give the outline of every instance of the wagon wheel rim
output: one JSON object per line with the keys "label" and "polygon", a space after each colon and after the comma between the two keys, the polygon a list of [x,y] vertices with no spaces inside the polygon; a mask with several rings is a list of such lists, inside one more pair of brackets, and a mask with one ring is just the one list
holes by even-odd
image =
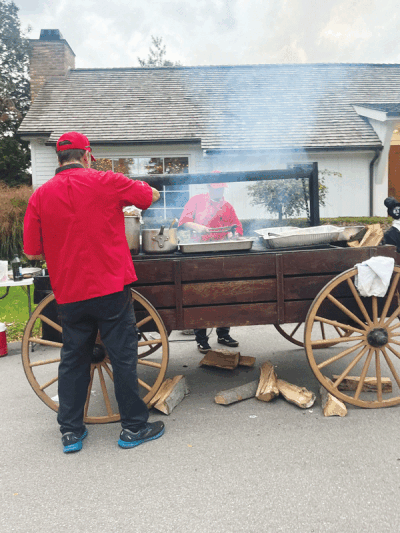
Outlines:
{"label": "wagon wheel rim", "polygon": [[[313,302],[307,315],[305,329],[305,346],[308,360],[315,375],[321,384],[334,396],[347,403],[366,408],[379,408],[393,406],[400,403],[400,393],[389,398],[384,397],[382,377],[383,367],[394,385],[400,386],[400,373],[395,366],[400,358],[400,310],[398,298],[398,285],[400,278],[400,267],[395,266],[389,287],[384,298],[361,298],[355,286],[355,278],[358,268],[353,268],[337,276],[322,289]],[[312,340],[311,332],[315,322],[321,322],[352,331],[352,335],[344,339],[339,337],[323,340]],[[354,391],[340,391],[339,386],[347,376],[356,376],[358,380]],[[326,347],[334,341],[339,353],[321,356],[321,351],[315,358],[314,351],[318,348]],[[376,378],[376,391],[360,396],[367,377]],[[322,305],[330,305],[342,319],[337,318],[333,320],[324,316]],[[333,296],[333,292],[337,294],[346,290],[349,297],[345,299]],[[333,365],[340,363],[342,368],[333,372]],[[339,376],[331,382],[332,374]],[[349,344],[341,346],[341,342]]]}
{"label": "wagon wheel rim", "polygon": [[[301,327],[305,322],[297,322],[299,323],[287,324],[274,324],[275,329],[287,340],[292,343],[298,346],[303,348],[305,347],[304,340],[304,331]],[[317,326],[317,330],[323,338],[327,338],[328,332],[324,324],[320,323]],[[340,337],[352,335],[350,331],[341,329],[336,326],[335,328]],[[334,341],[331,345],[325,346],[326,348],[338,344]]]}
{"label": "wagon wheel rim", "polygon": [[[48,407],[57,412],[59,407],[54,394],[49,394],[48,390],[57,385],[58,377],[58,365],[61,357],[45,357],[39,360],[34,359],[31,349],[33,344],[61,349],[63,343],[41,339],[35,332],[41,320],[45,322],[57,332],[62,333],[62,327],[57,324],[43,314],[44,309],[54,301],[54,296],[52,292],[40,302],[32,314],[25,327],[22,343],[22,363],[28,381],[36,394]],[[149,302],[135,291],[132,290],[132,298],[142,305],[149,318],[146,323],[151,321],[160,339],[155,343],[159,351],[158,361],[152,361],[146,358],[154,351],[148,351],[146,341],[138,341],[138,376],[139,388],[144,393],[143,400],[147,405],[157,392],[165,376],[168,363],[169,352],[168,337],[164,324],[159,314]],[[118,409],[113,409],[114,393],[112,385],[113,375],[110,361],[106,355],[103,360],[92,363],[90,374],[91,378],[84,410],[84,423],[106,423],[120,420]],[[104,410],[106,414],[98,416],[91,416],[90,409],[92,400],[93,386],[94,382],[98,384]],[[147,373],[151,372],[151,380],[141,378],[141,371],[146,368]],[[45,378],[38,375],[42,369],[48,370]]]}

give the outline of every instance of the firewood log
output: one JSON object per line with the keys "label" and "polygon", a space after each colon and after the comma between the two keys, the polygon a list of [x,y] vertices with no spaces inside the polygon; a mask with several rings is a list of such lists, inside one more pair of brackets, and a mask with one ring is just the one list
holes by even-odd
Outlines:
{"label": "firewood log", "polygon": [[253,367],[255,363],[256,359],[255,357],[247,356],[241,356],[240,354],[239,361],[239,366]]}
{"label": "firewood log", "polygon": [[[340,391],[355,391],[357,388],[361,377],[355,376],[348,376],[339,384],[338,389]],[[366,377],[363,384],[362,388],[362,392],[377,392],[377,377]],[[392,380],[388,377],[382,377],[381,380],[383,393],[388,393],[392,392]],[[334,374],[332,377],[334,381],[340,376]]]}
{"label": "firewood log", "polygon": [[320,393],[323,412],[325,417],[334,416],[338,416],[343,417],[347,415],[347,408],[345,404],[340,400],[331,394],[321,385],[320,388]]}
{"label": "firewood log", "polygon": [[220,391],[215,397],[215,402],[218,404],[227,405],[250,398],[255,396],[258,385],[258,380],[254,381],[238,387],[227,390]]}
{"label": "firewood log", "polygon": [[157,402],[155,404],[153,407],[167,415],[169,415],[172,411],[184,398],[189,392],[185,377],[183,375],[179,375],[170,380],[167,385],[164,389]]}
{"label": "firewood log", "polygon": [[258,387],[255,395],[258,400],[269,402],[275,397],[279,395],[279,391],[277,385],[277,377],[275,373],[273,365],[267,360],[260,368],[260,377]]}
{"label": "firewood log", "polygon": [[235,352],[223,349],[218,349],[214,350],[209,350],[202,360],[200,362],[200,366],[210,366],[232,370],[236,368],[239,364],[240,352]]}
{"label": "firewood log", "polygon": [[279,391],[288,402],[293,403],[301,408],[306,409],[310,407],[314,404],[316,397],[314,393],[308,390],[304,387],[300,387],[289,383],[283,380],[277,379],[277,384]]}

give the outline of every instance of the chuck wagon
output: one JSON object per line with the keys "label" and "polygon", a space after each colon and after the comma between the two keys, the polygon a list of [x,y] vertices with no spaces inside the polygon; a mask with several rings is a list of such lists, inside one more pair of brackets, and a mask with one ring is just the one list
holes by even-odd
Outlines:
{"label": "chuck wagon", "polygon": [[[187,253],[178,252],[160,255],[137,254],[133,257],[138,279],[132,291],[139,336],[138,375],[144,401],[149,405],[164,380],[169,356],[169,334],[174,330],[223,326],[273,325],[286,338],[299,347],[304,347],[311,368],[319,382],[337,398],[359,407],[376,408],[397,405],[400,401],[400,306],[398,290],[400,267],[395,265],[388,292],[384,298],[360,296],[355,286],[356,264],[375,256],[397,257],[396,247],[388,245],[356,248],[343,246],[334,243],[310,247],[267,249],[258,245],[246,251]],[[22,357],[25,373],[36,394],[53,410],[58,410],[57,386],[58,348],[62,348],[62,337],[52,341],[40,334],[44,325],[59,336],[63,327],[47,310],[57,305],[51,292],[38,305],[27,323],[22,343]],[[91,378],[85,410],[85,422],[102,423],[120,420],[113,392],[111,364],[98,336],[91,369]],[[318,225],[318,171],[315,163],[312,168],[277,171],[226,173],[213,177],[202,175],[183,175],[146,179],[153,187],[188,179],[192,183],[227,181],[252,181],[256,179],[295,178],[309,179],[311,224]],[[353,392],[339,390],[341,382],[348,376],[359,376],[358,384]],[[367,393],[362,390],[367,378],[376,377],[376,391]],[[385,376],[392,377],[393,389],[387,392]],[[265,328],[266,341],[270,330]]]}

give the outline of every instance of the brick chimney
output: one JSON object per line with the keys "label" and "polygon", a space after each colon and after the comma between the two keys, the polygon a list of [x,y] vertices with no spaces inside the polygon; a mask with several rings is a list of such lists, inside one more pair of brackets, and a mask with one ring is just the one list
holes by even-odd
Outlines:
{"label": "brick chimney", "polygon": [[55,29],[45,29],[41,31],[39,39],[29,39],[30,73],[31,101],[33,102],[41,88],[48,79],[55,76],[62,77],[66,75],[69,69],[75,69],[75,54],[70,47],[66,40],[64,40],[59,30]]}

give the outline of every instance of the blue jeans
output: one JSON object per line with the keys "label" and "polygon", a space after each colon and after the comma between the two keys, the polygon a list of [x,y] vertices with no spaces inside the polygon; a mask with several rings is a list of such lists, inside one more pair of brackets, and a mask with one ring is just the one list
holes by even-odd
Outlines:
{"label": "blue jeans", "polygon": [[139,395],[137,372],[138,339],[135,316],[129,286],[125,286],[123,291],[87,300],[59,305],[59,309],[63,331],[63,344],[58,374],[58,385],[59,407],[57,420],[63,434],[68,431],[79,432],[83,427],[83,416],[90,378],[91,358],[98,330],[108,354],[113,370],[115,394],[119,409],[122,427],[136,431],[147,422],[149,415],[147,407]]}

